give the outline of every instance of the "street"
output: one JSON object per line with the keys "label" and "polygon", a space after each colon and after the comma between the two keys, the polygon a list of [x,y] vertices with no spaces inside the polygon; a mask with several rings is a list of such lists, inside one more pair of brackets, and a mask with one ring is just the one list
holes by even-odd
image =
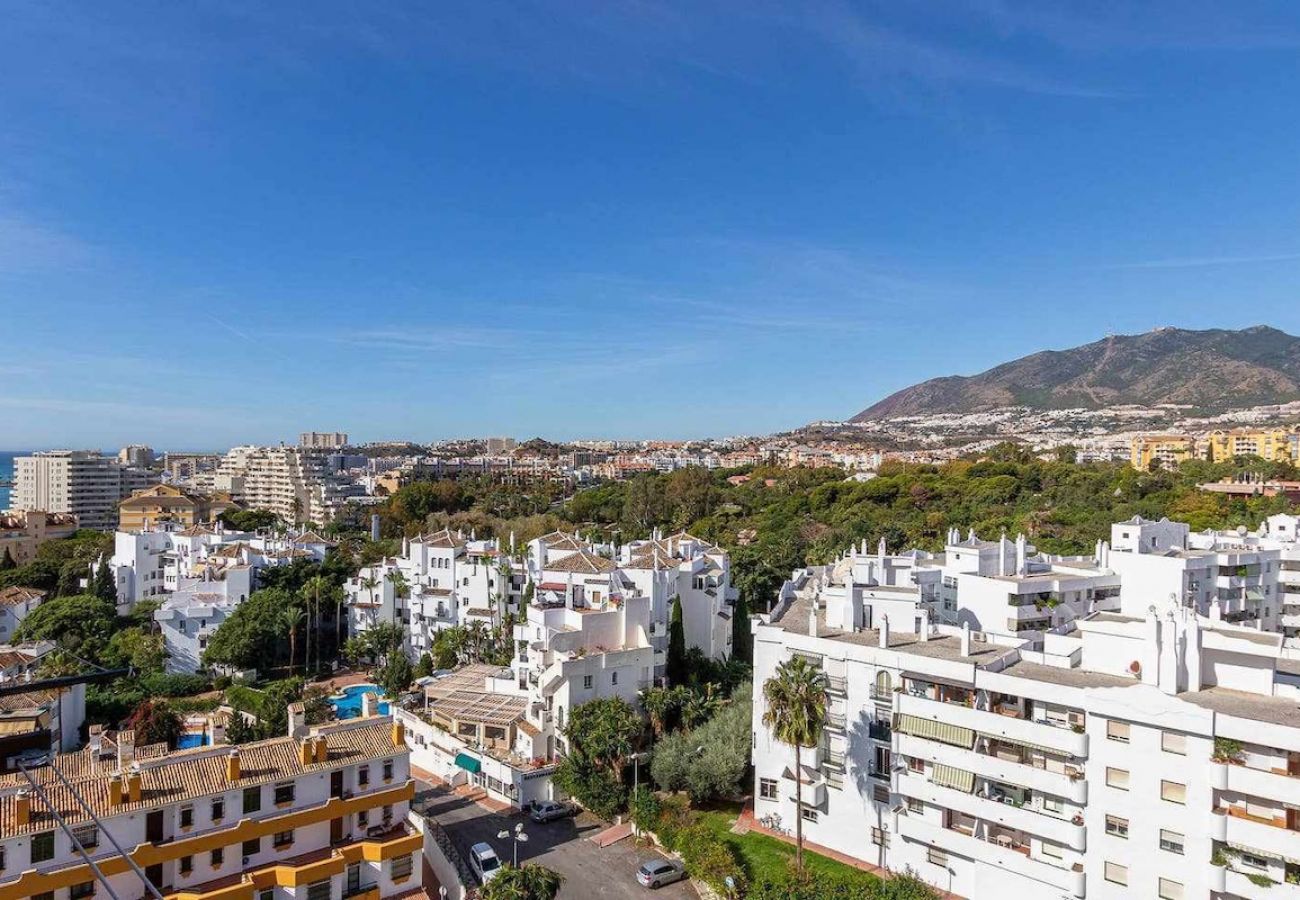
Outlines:
{"label": "street", "polygon": [[680,882],[652,892],[640,886],[635,879],[636,869],[643,860],[658,855],[656,850],[638,846],[631,837],[601,850],[589,839],[608,826],[589,815],[539,825],[521,815],[499,815],[443,789],[418,783],[422,808],[443,826],[463,856],[468,859],[470,846],[480,841],[488,842],[506,864],[512,861],[511,839],[498,839],[497,834],[504,830],[512,831],[522,821],[528,840],[519,844],[519,863],[538,863],[559,872],[565,879],[559,894],[560,900],[590,900],[612,898],[627,900],[694,900],[696,893],[688,882]]}

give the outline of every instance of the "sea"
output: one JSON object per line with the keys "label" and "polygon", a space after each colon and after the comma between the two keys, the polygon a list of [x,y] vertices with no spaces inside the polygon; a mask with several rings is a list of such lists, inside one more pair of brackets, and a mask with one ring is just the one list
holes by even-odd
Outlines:
{"label": "sea", "polygon": [[[8,482],[13,480],[13,461],[16,456],[24,455],[25,451],[0,451],[0,482]],[[0,486],[0,511],[9,508],[11,489],[6,486]]]}

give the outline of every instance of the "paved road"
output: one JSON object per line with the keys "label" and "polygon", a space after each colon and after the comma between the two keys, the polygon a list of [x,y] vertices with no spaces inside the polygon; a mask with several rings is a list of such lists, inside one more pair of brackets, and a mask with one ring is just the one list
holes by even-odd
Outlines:
{"label": "paved road", "polygon": [[652,849],[637,846],[631,837],[602,850],[588,839],[608,826],[588,815],[545,824],[536,824],[519,815],[508,816],[491,813],[476,804],[436,788],[426,793],[427,785],[420,784],[420,800],[426,813],[437,819],[466,858],[470,847],[481,840],[490,843],[504,862],[510,862],[511,841],[497,838],[498,831],[513,830],[516,823],[524,822],[529,841],[520,844],[520,863],[533,862],[547,866],[566,877],[558,897],[562,900],[695,900],[697,894],[685,881],[650,892],[635,882],[635,872],[641,861],[657,854]]}

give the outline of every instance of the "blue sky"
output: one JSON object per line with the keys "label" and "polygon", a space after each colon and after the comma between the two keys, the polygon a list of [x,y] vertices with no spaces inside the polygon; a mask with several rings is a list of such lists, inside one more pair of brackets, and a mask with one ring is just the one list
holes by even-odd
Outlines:
{"label": "blue sky", "polygon": [[301,429],[345,429],[361,440],[484,434],[667,437],[760,433],[851,414],[891,391],[933,375],[974,372],[1025,353],[1163,325],[1240,327],[1262,322],[1300,333],[1300,119],[1300,9],[1293,3],[1117,3],[990,0],[858,2],[400,3],[33,3],[8,3],[0,57],[0,447],[147,443],[181,449],[293,438]]}

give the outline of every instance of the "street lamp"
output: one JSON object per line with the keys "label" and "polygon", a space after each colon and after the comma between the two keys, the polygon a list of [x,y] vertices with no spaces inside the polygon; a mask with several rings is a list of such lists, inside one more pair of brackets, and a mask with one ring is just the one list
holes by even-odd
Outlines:
{"label": "street lamp", "polygon": [[518,849],[520,843],[527,842],[528,836],[523,830],[523,823],[517,823],[513,832],[506,830],[498,832],[497,837],[502,840],[513,838],[512,849],[513,867],[518,868]]}

